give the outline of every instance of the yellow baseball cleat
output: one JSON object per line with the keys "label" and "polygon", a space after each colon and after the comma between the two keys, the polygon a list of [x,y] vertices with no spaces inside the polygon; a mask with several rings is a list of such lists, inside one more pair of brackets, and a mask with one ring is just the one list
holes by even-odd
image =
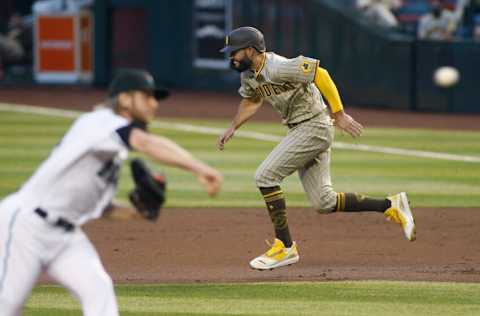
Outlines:
{"label": "yellow baseball cleat", "polygon": [[290,248],[286,248],[281,240],[276,239],[271,246],[267,240],[267,244],[272,247],[264,254],[254,259],[250,263],[250,268],[258,270],[270,270],[284,266],[290,265],[299,262],[299,256],[297,248],[295,241]]}
{"label": "yellow baseball cleat", "polygon": [[385,216],[389,219],[394,221],[399,224],[400,224],[404,232],[405,237],[410,241],[414,241],[416,238],[416,227],[414,217],[409,205],[409,201],[405,192],[402,192],[387,198],[391,201],[391,207],[384,212]]}

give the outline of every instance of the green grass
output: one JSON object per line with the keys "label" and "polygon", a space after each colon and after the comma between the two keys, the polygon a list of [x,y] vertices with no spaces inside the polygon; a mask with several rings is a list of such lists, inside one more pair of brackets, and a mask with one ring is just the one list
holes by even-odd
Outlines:
{"label": "green grass", "polygon": [[[191,316],[222,315],[351,315],[359,316],[402,315],[480,315],[480,284],[401,282],[313,282],[308,283],[212,284],[155,285],[117,285],[116,290],[122,316],[156,315]],[[447,161],[344,150],[333,150],[332,176],[336,190],[356,191],[376,196],[407,190],[414,205],[431,206],[480,206],[480,164]],[[166,171],[169,181],[168,206],[210,207],[215,206],[237,207],[250,206],[264,207],[252,177],[256,168],[276,143],[235,137],[222,153],[215,149],[216,136],[182,132],[155,127],[151,132],[169,137],[225,173],[225,182],[222,193],[216,199],[208,199],[189,173],[171,168],[156,165],[155,169]],[[18,188],[32,173],[41,161],[46,158],[53,147],[68,128],[73,120],[43,116],[0,111],[0,198]],[[403,129],[388,129],[370,128],[358,142],[364,144],[480,156],[480,133]],[[31,316],[81,315],[80,306],[62,287],[38,286],[34,291],[26,306],[24,315]],[[308,206],[306,199],[296,175],[286,179],[285,190],[289,206]],[[241,129],[283,136],[285,129],[279,124],[251,122]],[[167,120],[211,127],[227,127],[228,121],[190,120]],[[122,172],[119,195],[123,200],[132,185],[127,167]],[[353,139],[337,134],[337,141],[354,143]]]}
{"label": "green grass", "polygon": [[[435,206],[439,207],[458,206],[480,207],[480,163],[471,163],[440,160],[335,149],[332,158],[332,179],[336,191],[353,191],[380,197],[400,191],[407,191],[414,206]],[[156,165],[156,169],[166,172],[169,182],[168,207],[263,207],[264,203],[257,191],[253,178],[256,168],[271,150],[276,143],[236,137],[231,140],[224,152],[216,151],[215,144],[217,136],[157,128],[153,128],[151,132],[169,137],[223,172],[225,176],[225,181],[221,194],[213,199],[208,199],[192,175],[182,170]],[[71,124],[72,120],[52,117],[1,111],[0,119],[0,198],[13,191],[30,176],[41,161],[47,157],[50,151]],[[480,157],[480,132],[439,131],[415,129],[399,129],[369,128],[358,142],[364,144],[469,155]],[[293,175],[286,179],[284,186],[289,207],[309,205],[297,176]],[[281,136],[285,134],[285,128],[277,123],[251,122],[241,129],[272,134]],[[226,127],[229,122],[218,120],[166,120],[170,122],[179,122],[211,127]],[[123,168],[118,197],[124,200],[132,185],[127,168]],[[344,135],[337,135],[337,141],[354,143],[353,139]]]}
{"label": "green grass", "polygon": [[[480,284],[403,282],[330,282],[290,283],[261,283],[255,284],[155,285],[118,285],[116,289],[121,315],[125,316],[156,315],[203,315],[306,315],[331,316],[340,315],[371,316],[430,315],[457,316],[480,315]],[[79,304],[64,290],[58,287],[40,286],[35,289],[26,307],[25,316],[81,315]]]}

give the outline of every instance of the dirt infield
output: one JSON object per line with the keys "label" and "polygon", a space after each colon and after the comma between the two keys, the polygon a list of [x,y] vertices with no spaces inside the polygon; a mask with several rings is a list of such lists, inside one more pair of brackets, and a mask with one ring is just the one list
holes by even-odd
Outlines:
{"label": "dirt infield", "polygon": [[478,229],[480,222],[480,211],[473,209],[443,209],[424,208],[415,210],[418,229],[418,239],[414,242],[406,242],[398,225],[386,221],[382,215],[376,213],[320,215],[309,209],[292,209],[288,211],[291,230],[299,246],[301,261],[296,265],[271,271],[253,271],[248,266],[249,260],[265,251],[268,246],[263,242],[267,238],[273,238],[270,221],[265,209],[169,209],[164,211],[157,223],[135,222],[110,222],[103,220],[89,224],[85,229],[99,251],[106,266],[116,282],[210,282],[341,280],[407,280],[480,282],[480,235]]}
{"label": "dirt infield", "polygon": [[[480,211],[473,209],[462,208],[458,209],[425,208],[417,209],[418,239],[414,244],[404,240],[399,226],[387,222],[378,214],[341,214],[319,215],[310,209],[288,209],[291,230],[300,248],[301,261],[294,266],[272,271],[261,272],[249,270],[248,261],[267,249],[262,240],[273,237],[271,224],[265,209],[166,209],[159,221],[153,224],[142,221],[126,222],[109,222],[102,220],[88,224],[85,229],[98,249],[106,268],[117,282],[226,282],[307,280],[423,280],[480,282],[480,233]],[[480,130],[480,116],[414,113],[386,110],[352,108],[348,111],[367,126],[377,126]],[[0,89],[0,102],[16,103],[87,110],[104,99],[105,91],[78,87],[54,87],[4,88]],[[174,91],[172,98],[163,102],[158,115],[165,117],[230,118],[234,115],[239,98],[232,94]],[[279,121],[278,116],[266,105],[256,116],[257,120]]]}

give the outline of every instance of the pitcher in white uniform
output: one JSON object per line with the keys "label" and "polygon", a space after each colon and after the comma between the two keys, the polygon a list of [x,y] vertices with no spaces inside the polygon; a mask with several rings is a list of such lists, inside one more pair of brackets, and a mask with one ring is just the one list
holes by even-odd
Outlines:
{"label": "pitcher in white uniform", "polygon": [[16,192],[3,199],[0,204],[0,316],[20,316],[24,304],[42,271],[68,289],[80,300],[84,316],[117,316],[118,310],[112,280],[106,272],[95,249],[80,227],[89,220],[100,217],[115,195],[120,167],[131,149],[141,152],[159,162],[185,169],[193,173],[210,196],[217,194],[222,181],[222,175],[216,170],[195,158],[185,150],[167,138],[150,134],[145,131],[146,126],[154,117],[159,100],[168,96],[168,91],[155,86],[152,76],[146,71],[131,69],[122,72],[113,80],[105,107],[83,115],[76,120],[61,141],[28,181]]}

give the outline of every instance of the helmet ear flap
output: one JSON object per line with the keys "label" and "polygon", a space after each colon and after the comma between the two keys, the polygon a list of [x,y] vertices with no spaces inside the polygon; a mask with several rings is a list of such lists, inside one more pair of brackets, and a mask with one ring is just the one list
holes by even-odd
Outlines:
{"label": "helmet ear flap", "polygon": [[264,39],[262,34],[261,36],[256,42],[253,46],[258,52],[262,53],[266,51],[266,49]]}
{"label": "helmet ear flap", "polygon": [[261,53],[265,52],[265,49],[262,50],[262,49],[256,46],[252,47],[259,53]]}

